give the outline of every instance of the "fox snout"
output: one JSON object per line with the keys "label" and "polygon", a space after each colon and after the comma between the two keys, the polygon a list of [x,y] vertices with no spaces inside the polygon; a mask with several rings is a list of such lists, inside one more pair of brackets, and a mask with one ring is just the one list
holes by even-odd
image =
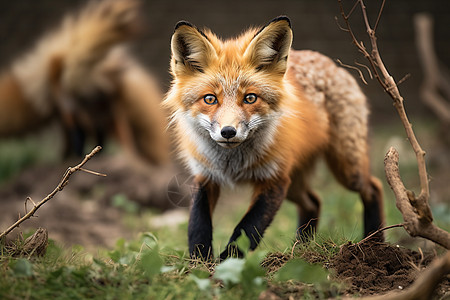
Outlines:
{"label": "fox snout", "polygon": [[224,138],[229,139],[235,137],[237,132],[236,128],[235,128],[232,126],[224,126],[221,130],[221,136]]}
{"label": "fox snout", "polygon": [[226,125],[222,126],[217,122],[210,133],[211,138],[219,145],[225,148],[233,148],[237,146],[246,140],[248,133],[245,125],[238,124],[238,126],[230,125]]}

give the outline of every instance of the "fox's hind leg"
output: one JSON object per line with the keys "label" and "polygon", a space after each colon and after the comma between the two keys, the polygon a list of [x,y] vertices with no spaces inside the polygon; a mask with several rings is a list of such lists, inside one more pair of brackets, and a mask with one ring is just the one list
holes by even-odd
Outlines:
{"label": "fox's hind leg", "polygon": [[[371,176],[366,136],[360,136],[356,139],[352,139],[350,135],[341,134],[335,137],[325,155],[328,165],[340,183],[350,190],[358,192],[362,200],[364,208],[364,235],[366,236],[384,226],[383,208],[382,185],[379,179]],[[383,234],[379,233],[376,238],[383,240]],[[353,133],[360,129],[354,128]]]}
{"label": "fox's hind leg", "polygon": [[287,198],[291,201],[298,205],[297,206],[299,217],[299,221],[297,231],[297,239],[305,241],[315,233],[317,227],[321,204],[318,195],[311,190],[307,181],[307,177],[309,176],[311,167],[300,170],[294,171],[291,177],[292,182],[288,191]]}
{"label": "fox's hind leg", "polygon": [[[335,68],[328,82],[325,105],[329,118],[329,135],[330,139],[328,147],[325,152],[327,162],[339,182],[350,190],[359,192],[364,208],[364,232],[366,236],[383,226],[383,206],[381,182],[376,178],[371,176],[367,142],[368,130],[368,119],[369,111],[366,98],[353,77],[344,68]],[[378,237],[383,240],[381,232]]]}

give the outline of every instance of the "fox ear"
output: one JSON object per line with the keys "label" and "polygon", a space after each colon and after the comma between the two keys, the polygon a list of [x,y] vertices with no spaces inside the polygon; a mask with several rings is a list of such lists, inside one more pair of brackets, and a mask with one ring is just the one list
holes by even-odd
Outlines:
{"label": "fox ear", "polygon": [[176,76],[188,72],[203,72],[206,67],[212,58],[212,57],[216,55],[214,48],[204,33],[191,24],[185,21],[181,21],[177,23],[171,41],[172,59],[171,64],[172,70]]}
{"label": "fox ear", "polygon": [[287,60],[292,42],[293,36],[289,17],[281,16],[271,21],[268,25],[262,28],[254,37],[248,46],[244,54],[258,70],[268,70],[282,74],[286,73],[287,64]]}

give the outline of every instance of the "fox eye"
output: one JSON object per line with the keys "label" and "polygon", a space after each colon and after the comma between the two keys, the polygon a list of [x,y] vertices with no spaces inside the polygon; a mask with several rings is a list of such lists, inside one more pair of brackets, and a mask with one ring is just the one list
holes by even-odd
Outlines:
{"label": "fox eye", "polygon": [[204,96],[203,99],[206,104],[211,105],[217,104],[217,98],[216,96],[211,94],[208,94]]}
{"label": "fox eye", "polygon": [[256,102],[257,98],[257,95],[253,93],[249,93],[251,94],[247,94],[244,98],[244,103],[248,104],[252,104]]}

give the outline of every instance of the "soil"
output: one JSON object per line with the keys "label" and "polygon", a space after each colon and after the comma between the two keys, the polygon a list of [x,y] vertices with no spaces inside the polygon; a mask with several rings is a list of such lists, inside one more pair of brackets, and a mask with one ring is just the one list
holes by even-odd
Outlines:
{"label": "soil", "polygon": [[[424,255],[409,249],[384,243],[372,242],[369,241],[361,244],[347,244],[342,246],[339,253],[332,260],[330,266],[336,273],[336,277],[346,283],[347,286],[346,293],[351,294],[367,295],[384,293],[393,290],[401,290],[409,286],[416,278],[422,269],[428,265],[433,259],[434,255],[430,254]],[[446,279],[446,288],[450,288],[450,281]]]}
{"label": "soil", "polygon": [[[338,254],[327,260],[318,261],[318,256],[313,256],[310,261],[309,255],[301,255],[301,257],[312,263],[321,263],[328,269],[336,281],[343,284],[339,291],[330,289],[330,295],[324,295],[329,298],[338,295],[351,297],[357,295],[362,296],[382,294],[395,290],[403,290],[413,283],[423,269],[427,267],[436,256],[432,253],[424,254],[402,247],[385,243],[374,242],[369,240],[361,244],[345,244],[341,246]],[[308,289],[303,283],[285,282],[280,286],[271,285],[268,291],[261,295],[260,299],[300,299],[304,294],[315,295],[316,291]],[[275,272],[288,261],[289,255],[278,253],[273,253],[266,258],[263,265],[269,273]],[[432,299],[450,299],[450,274],[439,284]]]}

